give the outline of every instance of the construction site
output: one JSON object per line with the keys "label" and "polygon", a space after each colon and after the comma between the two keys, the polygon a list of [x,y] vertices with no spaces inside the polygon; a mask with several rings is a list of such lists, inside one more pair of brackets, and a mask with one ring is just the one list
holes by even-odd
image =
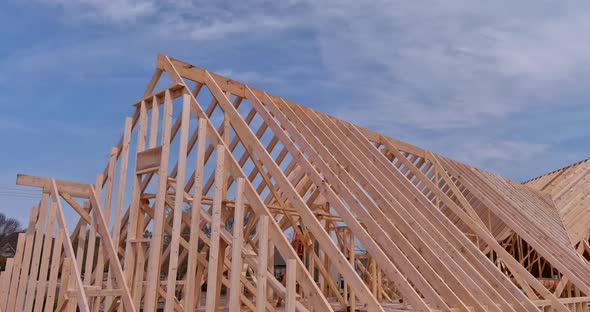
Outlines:
{"label": "construction site", "polygon": [[[20,234],[14,258],[8,259],[5,271],[0,274],[0,311],[258,311],[499,311],[590,311],[590,161],[583,161],[525,182],[519,183],[331,116],[160,53],[154,73],[145,90],[129,108],[129,117],[120,116],[122,136],[104,156],[105,169],[84,183],[26,173],[17,175],[15,184],[38,189],[39,201],[31,210],[26,231]],[[68,222],[66,215],[76,215],[76,223]]]}

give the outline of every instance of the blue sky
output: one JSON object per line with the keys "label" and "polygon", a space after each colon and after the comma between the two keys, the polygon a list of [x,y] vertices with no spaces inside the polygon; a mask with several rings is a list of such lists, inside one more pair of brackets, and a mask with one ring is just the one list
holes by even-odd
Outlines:
{"label": "blue sky", "polygon": [[525,180],[590,156],[589,126],[590,72],[590,3],[586,1],[440,1],[285,1],[255,1],[244,4],[227,1],[41,0],[5,0],[0,3],[0,138],[3,147],[0,156],[0,210],[25,222],[30,208],[36,201],[28,190],[14,191],[15,174],[23,173],[89,182],[105,167],[109,150],[121,135],[124,118],[132,112],[130,104],[141,96],[154,68],[157,53],[164,53],[266,90],[305,105],[519,181]]}

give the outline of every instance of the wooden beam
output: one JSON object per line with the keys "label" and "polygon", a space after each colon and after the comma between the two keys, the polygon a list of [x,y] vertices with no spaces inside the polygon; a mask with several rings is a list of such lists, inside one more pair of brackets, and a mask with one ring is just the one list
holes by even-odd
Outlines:
{"label": "wooden beam", "polygon": [[154,221],[152,239],[150,243],[147,271],[147,285],[144,303],[146,311],[154,311],[157,305],[158,297],[157,289],[159,288],[160,278],[160,268],[159,270],[164,223],[165,204],[168,178],[168,169],[171,129],[172,114],[173,110],[172,105],[172,99],[169,91],[166,91],[164,106],[161,147],[162,145],[162,153],[160,166],[158,171],[157,194],[153,219]]}
{"label": "wooden beam", "polygon": [[265,309],[267,301],[267,278],[268,244],[269,240],[268,221],[269,223],[268,216],[259,216],[259,220],[257,226],[258,246],[256,284],[257,288],[256,305],[256,312],[265,312]]}
{"label": "wooden beam", "polygon": [[231,263],[230,280],[229,309],[232,311],[240,311],[240,295],[242,292],[240,281],[242,266],[242,254],[241,254],[243,242],[244,203],[244,184],[245,182],[243,178],[238,178],[236,188],[236,204],[234,210],[233,235],[232,244],[232,254]]}
{"label": "wooden beam", "polygon": [[[114,243],[109,233],[106,221],[102,212],[102,209],[96,195],[93,187],[91,186],[92,191],[90,195],[90,200],[95,209],[93,209],[94,218],[97,220],[96,225],[97,231],[100,235],[101,239],[104,243],[103,246],[110,260],[110,265],[117,281],[118,286],[121,290],[121,297],[126,311],[132,312],[137,311],[133,303],[132,297],[122,269]],[[81,284],[80,287],[84,287]]]}
{"label": "wooden beam", "polygon": [[135,173],[139,175],[140,174],[144,174],[148,173],[157,172],[160,166],[162,149],[160,146],[143,151],[137,153]]}
{"label": "wooden beam", "polygon": [[[89,184],[60,180],[55,180],[57,187],[58,193],[67,193],[75,197],[84,198],[89,199]],[[28,175],[22,174],[17,174],[16,184],[26,186],[37,187],[42,188],[44,193],[50,193],[51,189],[51,179],[42,177]]]}
{"label": "wooden beam", "polygon": [[[132,179],[131,202],[128,211],[128,222],[124,260],[124,264],[125,276],[132,293],[133,301],[136,307],[140,307],[141,296],[143,292],[143,286],[144,266],[145,258],[143,245],[133,243],[133,241],[143,237],[142,233],[144,229],[143,221],[144,215],[141,211],[140,207],[141,203],[141,195],[142,175],[134,174]],[[139,124],[137,132],[135,162],[138,163],[139,154],[145,149],[147,128],[148,112],[145,104],[143,101],[139,109],[140,115],[138,120]]]}
{"label": "wooden beam", "polygon": [[[16,310],[24,310],[25,299],[25,295],[27,288],[27,280],[29,283],[28,289],[32,289],[31,284],[35,282],[29,275],[29,270],[31,275],[36,275],[37,271],[37,266],[31,266],[33,250],[34,249],[40,248],[41,244],[40,239],[35,239],[35,237],[39,238],[40,237],[35,235],[35,224],[37,220],[38,207],[33,207],[30,212],[29,221],[26,233],[26,244],[23,259],[22,274],[21,278],[22,280],[19,286],[17,293]],[[24,311],[30,311],[30,308]]]}
{"label": "wooden beam", "polygon": [[[42,250],[35,250],[33,256],[33,266],[36,267],[40,264],[40,269],[38,275],[33,275],[37,283],[37,290],[35,302],[43,302],[43,298],[45,297],[47,281],[46,277],[49,269],[49,251],[52,247],[52,234],[54,230],[54,225],[57,212],[57,204],[49,204],[49,193],[43,193],[41,201],[39,205],[40,209],[39,216],[39,222],[37,230],[38,235],[43,235]],[[42,305],[38,303],[35,307],[35,312],[42,311]],[[49,296],[51,291],[56,292],[50,286],[47,291],[47,296]],[[61,249],[61,246],[54,245],[54,249]],[[47,215],[47,221],[46,226],[44,221]],[[46,232],[42,232],[44,228]],[[53,260],[52,261],[52,268],[53,266]]]}
{"label": "wooden beam", "polygon": [[185,93],[183,96],[181,116],[181,124],[178,155],[178,173],[176,177],[176,181],[177,185],[174,203],[172,239],[170,243],[170,249],[167,292],[166,293],[165,312],[169,312],[173,311],[173,304],[176,300],[175,294],[176,292],[176,284],[178,268],[178,260],[180,247],[179,243],[182,225],[183,202],[184,194],[184,188],[179,186],[184,185],[185,180],[187,145],[189,127],[190,107],[190,100],[189,95]]}
{"label": "wooden beam", "polygon": [[286,262],[286,293],[285,308],[285,312],[295,312],[296,292],[296,259],[288,259]]}
{"label": "wooden beam", "polygon": [[206,312],[213,312],[217,311],[217,284],[219,281],[217,280],[218,262],[220,243],[221,219],[221,211],[223,199],[223,191],[225,175],[225,154],[224,146],[218,145],[216,149],[215,187],[214,196],[214,201],[212,209],[211,235],[208,268],[206,307]]}
{"label": "wooden beam", "polygon": [[[55,243],[53,247],[53,251],[51,255],[51,266],[48,285],[47,290],[47,295],[45,298],[45,305],[43,308],[43,300],[39,300],[35,302],[35,311],[52,311],[55,303],[54,299],[56,290],[59,268],[62,252],[63,240],[68,238],[68,233],[62,229],[58,229],[55,240]],[[44,294],[45,287],[38,287],[37,291],[40,292],[42,289]]]}
{"label": "wooden beam", "polygon": [[[194,185],[193,200],[191,208],[191,224],[200,225],[201,204],[204,160],[205,155],[205,146],[207,127],[206,120],[199,118],[198,134],[199,139],[197,145]],[[188,264],[187,275],[187,282],[185,292],[185,305],[187,310],[193,311],[196,305],[195,295],[200,285],[200,279],[196,279],[197,271],[197,262],[199,237],[201,229],[200,226],[193,226],[190,231]]]}
{"label": "wooden beam", "polygon": [[[89,308],[88,301],[84,292],[83,284],[80,275],[80,270],[75,260],[76,258],[70,239],[65,239],[64,242],[65,242],[64,247],[66,256],[72,259],[71,264],[73,273],[73,277],[75,284],[77,295],[78,306],[82,312],[90,312]],[[57,206],[57,218],[59,226],[62,229],[67,233],[68,232],[67,227],[66,221],[61,203],[59,199],[59,192],[56,181],[53,179],[50,180],[51,186],[51,196],[53,201]],[[91,189],[88,191],[92,191]]]}

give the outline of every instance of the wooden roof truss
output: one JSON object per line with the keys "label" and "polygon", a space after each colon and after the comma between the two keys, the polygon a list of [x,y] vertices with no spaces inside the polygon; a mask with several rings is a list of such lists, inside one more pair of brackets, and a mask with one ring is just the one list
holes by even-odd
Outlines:
{"label": "wooden roof truss", "polygon": [[[42,189],[41,203],[33,208],[28,231],[20,236],[18,253],[9,263],[10,268],[0,276],[0,310],[47,310],[53,297],[58,296],[56,309],[88,311],[154,311],[160,307],[167,311],[216,311],[220,309],[261,311],[340,311],[345,310],[388,311],[408,310],[427,311],[587,311],[590,292],[590,267],[576,252],[552,202],[536,191],[494,175],[354,125],[164,55],[159,55],[157,68],[132,116],[125,119],[123,136],[111,150],[107,166],[94,185],[21,175],[16,183]],[[80,216],[70,235],[63,213],[64,204]],[[277,278],[274,273],[275,249],[286,262],[285,278]],[[541,279],[546,270],[563,282],[550,284]],[[155,90],[163,73],[171,83],[168,87]]]}

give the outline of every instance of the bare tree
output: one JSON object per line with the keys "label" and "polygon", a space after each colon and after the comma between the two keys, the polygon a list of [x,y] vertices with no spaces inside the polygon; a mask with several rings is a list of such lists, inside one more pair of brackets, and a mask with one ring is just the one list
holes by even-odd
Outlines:
{"label": "bare tree", "polygon": [[21,231],[21,225],[19,221],[13,218],[8,218],[2,213],[0,213],[0,256],[8,257],[13,256],[15,251],[16,245],[16,241],[18,236],[17,233]]}

